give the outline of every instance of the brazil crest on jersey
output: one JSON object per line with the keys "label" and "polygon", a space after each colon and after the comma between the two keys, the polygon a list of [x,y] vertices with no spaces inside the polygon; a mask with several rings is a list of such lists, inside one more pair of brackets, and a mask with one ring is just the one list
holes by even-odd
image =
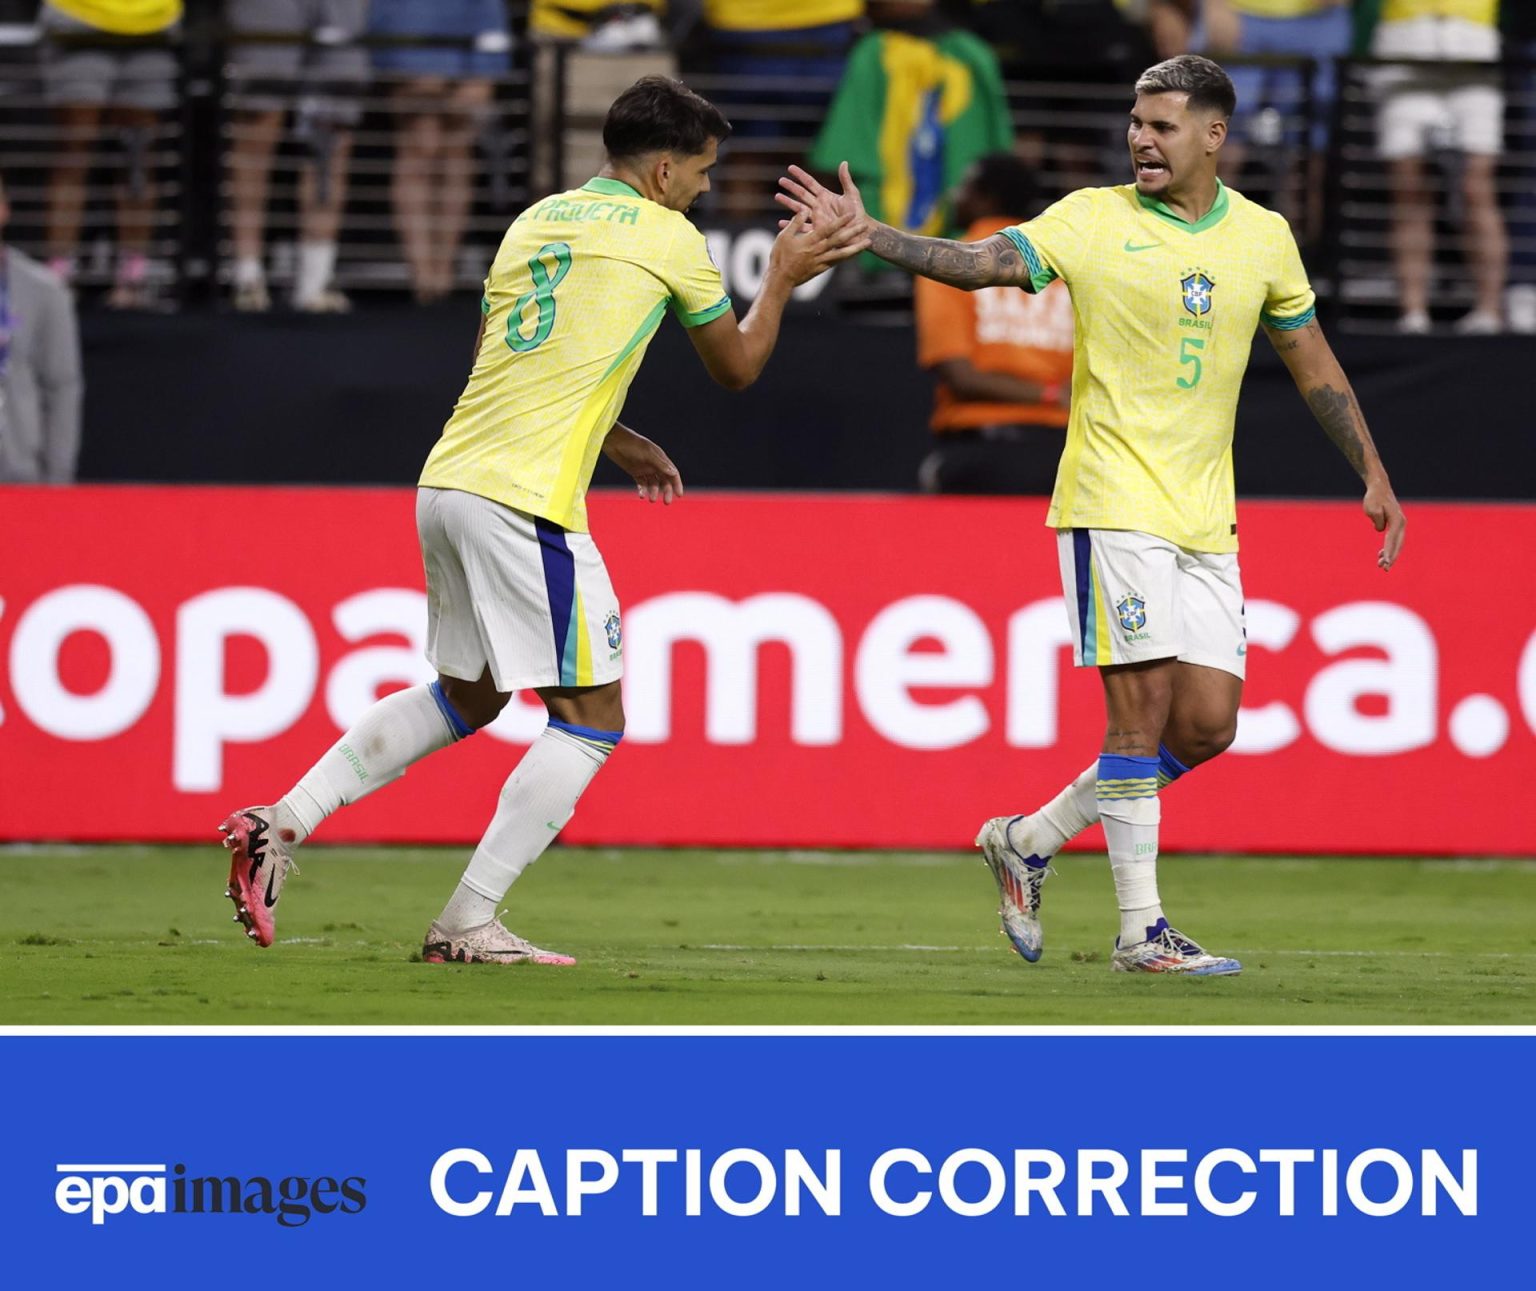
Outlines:
{"label": "brazil crest on jersey", "polygon": [[469,380],[425,466],[419,484],[474,493],[573,530],[587,531],[585,495],[602,442],[615,421],[651,338],[670,307],[686,327],[701,326],[731,310],[720,273],[709,258],[704,237],[684,215],[650,201],[621,181],[596,177],[582,188],[548,197],[523,212],[506,232],[485,283],[484,332]]}
{"label": "brazil crest on jersey", "polygon": [[1002,231],[1027,259],[1034,291],[1060,277],[1070,288],[1075,318],[1074,367],[1070,423],[1047,522],[1051,527],[1133,530],[1151,533],[1191,550],[1220,553],[1237,550],[1231,446],[1239,390],[1257,326],[1296,329],[1313,319],[1315,299],[1286,220],[1218,183],[1216,203],[1205,217],[1192,224],[1131,186],[1080,190],[1057,202],[1033,221]]}

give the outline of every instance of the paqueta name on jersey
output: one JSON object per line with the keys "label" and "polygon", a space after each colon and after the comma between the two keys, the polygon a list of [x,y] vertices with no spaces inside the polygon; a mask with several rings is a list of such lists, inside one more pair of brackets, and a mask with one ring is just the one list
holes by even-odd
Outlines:
{"label": "paqueta name on jersey", "polygon": [[732,308],[719,272],[709,257],[704,237],[684,215],[650,201],[621,181],[596,177],[582,188],[545,198],[521,213],[504,237],[486,281],[484,333],[470,378],[424,468],[420,485],[471,492],[577,532],[587,530],[585,495],[602,442],[617,418],[648,343],[670,308],[688,328],[710,322]]}

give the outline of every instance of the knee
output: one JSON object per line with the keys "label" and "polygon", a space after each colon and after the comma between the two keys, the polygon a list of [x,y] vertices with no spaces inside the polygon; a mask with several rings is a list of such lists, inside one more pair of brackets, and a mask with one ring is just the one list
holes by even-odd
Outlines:
{"label": "knee", "polygon": [[441,692],[465,724],[476,730],[483,728],[495,720],[505,707],[511,696],[452,678],[440,678]]}
{"label": "knee", "polygon": [[621,703],[615,702],[611,704],[601,703],[585,705],[576,713],[562,714],[551,711],[550,717],[622,737],[625,729],[625,719]]}
{"label": "knee", "polygon": [[625,728],[625,714],[623,709],[622,698],[616,685],[612,694],[606,697],[606,702],[601,706],[599,728],[622,736]]}
{"label": "knee", "polygon": [[621,686],[618,681],[593,688],[539,691],[551,718],[562,722],[622,735],[625,725]]}
{"label": "knee", "polygon": [[1236,715],[1220,719],[1202,722],[1188,726],[1178,733],[1175,741],[1168,746],[1185,766],[1193,767],[1216,757],[1228,749],[1234,741],[1236,733]]}

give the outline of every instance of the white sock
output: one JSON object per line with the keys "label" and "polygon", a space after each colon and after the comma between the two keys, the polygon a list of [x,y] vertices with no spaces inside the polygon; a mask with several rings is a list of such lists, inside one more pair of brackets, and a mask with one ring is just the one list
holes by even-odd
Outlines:
{"label": "white sock", "polygon": [[1033,837],[1042,855],[1054,856],[1068,841],[1099,820],[1099,809],[1096,794],[1098,765],[1097,760],[1034,814],[1037,821]]}
{"label": "white sock", "polygon": [[234,265],[234,281],[237,287],[255,286],[264,282],[264,271],[261,258],[253,256],[237,256]]}
{"label": "white sock", "polygon": [[527,751],[502,788],[498,807],[461,880],[437,921],[447,931],[461,931],[487,922],[514,881],[546,849],[573,814],[579,798],[605,762],[618,736],[614,733],[587,731],[550,723]]}
{"label": "white sock", "polygon": [[313,767],[275,807],[275,825],[284,841],[300,844],[338,807],[355,801],[400,777],[413,762],[471,733],[433,682],[392,694],[374,704]]}
{"label": "white sock", "polygon": [[[1055,855],[1066,843],[1101,818],[1097,794],[1099,765],[1096,760],[1054,798],[1037,811],[1034,838],[1043,855]],[[1160,744],[1157,762],[1157,786],[1160,791],[1188,772],[1189,768],[1185,766],[1164,746]]]}
{"label": "white sock", "polygon": [[331,283],[337,254],[337,243],[333,242],[304,241],[299,244],[297,272],[293,299],[298,302],[311,301],[323,293]]}
{"label": "white sock", "polygon": [[1098,807],[1106,838],[1120,914],[1120,945],[1135,944],[1147,940],[1147,930],[1163,917],[1157,887],[1156,872],[1160,803],[1157,794],[1157,758],[1107,755],[1100,757],[1098,779]]}

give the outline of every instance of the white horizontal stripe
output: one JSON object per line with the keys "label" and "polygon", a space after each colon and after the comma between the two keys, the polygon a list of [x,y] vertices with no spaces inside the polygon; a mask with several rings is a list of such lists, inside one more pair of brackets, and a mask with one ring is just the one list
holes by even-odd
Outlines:
{"label": "white horizontal stripe", "polygon": [[0,1037],[274,1037],[319,1038],[385,1037],[631,1038],[800,1037],[814,1038],[915,1037],[1197,1037],[1264,1036],[1282,1038],[1304,1036],[1327,1037],[1536,1037],[1536,1025],[1271,1025],[1189,1026],[1128,1025],[965,1026],[949,1025],[708,1025],[637,1026],[611,1025],[515,1026],[414,1026],[406,1025],[206,1026],[110,1025],[0,1026]]}
{"label": "white horizontal stripe", "polygon": [[165,1164],[57,1164],[56,1172],[67,1173],[134,1173],[141,1174],[157,1172],[163,1173],[166,1169]]}

